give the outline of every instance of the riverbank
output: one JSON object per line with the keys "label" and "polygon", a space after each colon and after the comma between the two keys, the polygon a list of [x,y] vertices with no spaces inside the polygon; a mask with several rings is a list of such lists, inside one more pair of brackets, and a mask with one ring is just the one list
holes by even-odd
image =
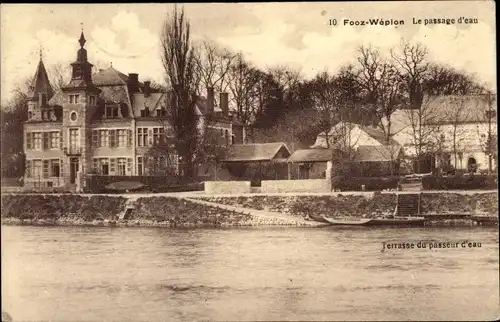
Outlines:
{"label": "riverbank", "polygon": [[[1,195],[1,225],[56,225],[145,227],[187,228],[208,228],[250,226],[317,226],[317,223],[303,221],[304,216],[312,214],[333,217],[351,216],[356,217],[374,217],[393,213],[396,203],[396,195],[392,193],[350,194],[334,194],[326,195],[302,194],[218,196],[209,196],[193,193],[192,194],[164,195],[69,195],[5,194]],[[421,214],[426,215],[456,213],[498,216],[498,192],[456,193],[441,193],[423,193],[421,199]],[[470,219],[450,220],[437,218],[429,222],[431,226],[440,225],[473,225]],[[124,211],[130,207],[130,212]]]}
{"label": "riverbank", "polygon": [[[265,216],[250,209],[233,210],[223,206],[207,204],[202,204],[179,197],[138,197],[111,196],[57,195],[1,195],[1,225],[67,226],[98,226],[187,228],[209,228],[255,226],[314,226],[318,224],[311,222],[306,222],[301,218],[289,218],[278,214]],[[132,210],[128,213],[124,212],[127,207]]]}

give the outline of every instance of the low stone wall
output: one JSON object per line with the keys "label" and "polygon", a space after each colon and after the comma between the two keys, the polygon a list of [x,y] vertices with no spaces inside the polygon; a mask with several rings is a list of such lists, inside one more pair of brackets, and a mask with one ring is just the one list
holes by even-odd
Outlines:
{"label": "low stone wall", "polygon": [[270,193],[303,192],[331,192],[331,181],[324,179],[305,179],[303,180],[267,180],[261,182],[261,193]]}
{"label": "low stone wall", "polygon": [[[396,205],[396,195],[392,193],[375,193],[367,196],[355,195],[344,195],[340,194],[320,196],[266,196],[210,197],[200,198],[208,201],[235,206],[263,210],[268,210],[301,217],[308,214],[330,216],[328,217],[355,216],[373,217],[383,214],[392,214]],[[421,209],[422,214],[447,213],[470,213],[477,212],[492,215],[498,215],[498,193],[478,193],[465,195],[454,193],[428,193],[422,194]]]}
{"label": "low stone wall", "polygon": [[251,181],[206,181],[204,184],[204,189],[205,193],[210,194],[219,194],[240,193],[251,193]]}

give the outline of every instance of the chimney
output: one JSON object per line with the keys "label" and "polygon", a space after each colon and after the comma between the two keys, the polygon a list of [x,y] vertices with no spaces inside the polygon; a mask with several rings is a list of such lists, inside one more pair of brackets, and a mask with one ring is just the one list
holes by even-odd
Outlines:
{"label": "chimney", "polygon": [[144,93],[144,97],[149,97],[151,93],[151,86],[150,88],[151,82],[149,81],[145,81],[144,83],[144,87],[143,91]]}
{"label": "chimney", "polygon": [[208,87],[207,90],[207,105],[206,109],[207,114],[209,114],[213,113],[214,109],[214,88],[212,87]]}
{"label": "chimney", "polygon": [[228,93],[224,92],[221,92],[220,95],[220,107],[224,116],[228,116]]}
{"label": "chimney", "polygon": [[138,74],[136,73],[129,73],[128,75],[129,79],[128,80],[128,84],[132,93],[135,93],[139,91],[139,87]]}

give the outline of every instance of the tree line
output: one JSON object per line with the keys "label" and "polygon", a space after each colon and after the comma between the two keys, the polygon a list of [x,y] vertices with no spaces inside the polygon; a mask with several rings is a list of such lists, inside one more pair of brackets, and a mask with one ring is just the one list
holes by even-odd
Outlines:
{"label": "tree line", "polygon": [[[221,152],[206,140],[206,129],[201,131],[194,109],[199,96],[205,94],[206,88],[213,88],[215,92],[228,92],[230,109],[235,118],[248,129],[246,141],[282,141],[294,145],[311,145],[319,132],[327,131],[341,120],[380,127],[389,142],[393,134],[391,118],[393,112],[398,109],[424,110],[426,97],[442,95],[466,95],[487,93],[487,89],[471,75],[448,66],[430,61],[427,48],[420,44],[415,44],[402,40],[400,45],[385,53],[373,45],[360,46],[351,62],[344,65],[336,72],[322,71],[311,79],[306,79],[299,70],[283,65],[274,66],[263,69],[256,66],[241,53],[231,51],[211,39],[196,42],[192,40],[189,21],[183,9],[176,8],[164,20],[161,35],[161,56],[164,73],[164,83],[151,83],[156,90],[172,90],[174,94],[171,102],[175,108],[168,109],[167,118],[174,138],[164,145],[166,150],[176,150],[183,173],[190,178],[194,175],[194,166],[210,159],[219,159]],[[22,122],[26,120],[26,86],[20,86],[7,106],[2,106],[2,176],[21,176],[24,169],[22,158]],[[48,72],[56,89],[66,81],[70,74],[61,65],[57,65]],[[424,141],[418,148],[417,154],[423,153]],[[426,141],[425,136],[420,129],[419,140]],[[157,153],[162,153],[162,149],[156,148]]]}

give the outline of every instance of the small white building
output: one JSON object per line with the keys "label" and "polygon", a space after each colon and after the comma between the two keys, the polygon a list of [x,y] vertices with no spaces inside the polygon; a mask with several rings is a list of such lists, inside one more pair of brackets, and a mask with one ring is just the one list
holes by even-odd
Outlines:
{"label": "small white building", "polygon": [[[489,166],[489,158],[486,147],[489,132],[493,136],[497,136],[497,100],[490,101],[489,97],[485,95],[469,95],[467,96],[443,96],[425,97],[421,110],[412,110],[408,109],[395,111],[391,116],[391,128],[392,138],[402,146],[406,155],[415,156],[419,145],[423,144],[421,148],[422,152],[428,152],[445,156],[443,161],[448,162],[457,169],[466,169],[474,164],[479,170],[487,170]],[[492,159],[492,168],[496,168],[496,161]],[[388,122],[385,118],[382,122],[386,127]],[[440,162],[438,157],[435,162]]]}

